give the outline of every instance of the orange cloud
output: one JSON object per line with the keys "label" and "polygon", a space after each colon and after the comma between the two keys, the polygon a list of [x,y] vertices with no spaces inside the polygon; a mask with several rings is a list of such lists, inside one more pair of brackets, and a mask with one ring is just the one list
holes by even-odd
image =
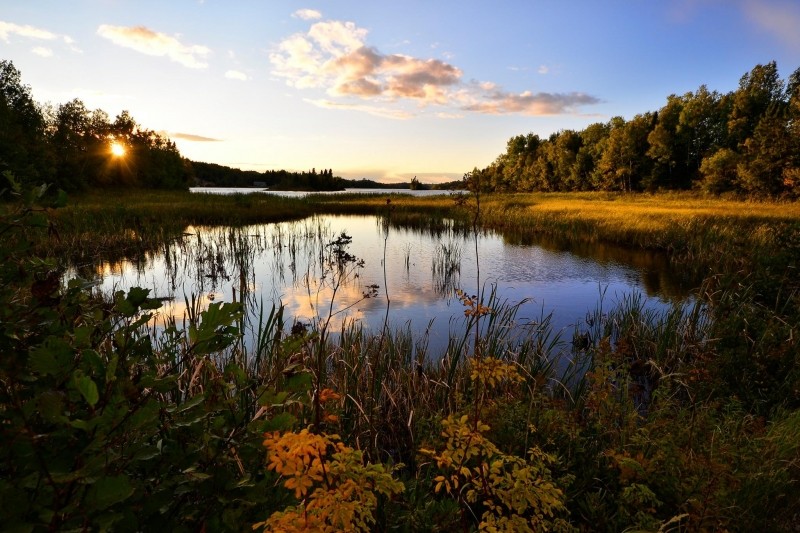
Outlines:
{"label": "orange cloud", "polygon": [[[288,84],[299,89],[322,88],[330,97],[368,99],[382,102],[377,106],[327,99],[312,99],[306,100],[320,107],[357,110],[388,118],[408,118],[413,115],[405,110],[394,110],[392,106],[398,101],[411,101],[421,107],[432,105],[455,107],[459,110],[491,114],[545,115],[575,112],[579,106],[600,103],[599,99],[583,93],[573,92],[560,94],[523,92],[519,94],[504,92],[493,82],[463,83],[461,68],[439,59],[425,59],[399,54],[385,54],[366,44],[367,31],[351,22],[323,21],[312,24],[307,33],[297,33],[286,38],[270,56],[274,74],[285,79]],[[448,112],[447,117],[459,116]]]}
{"label": "orange cloud", "polygon": [[173,139],[180,139],[189,141],[200,142],[220,142],[221,139],[212,138],[193,134],[188,133],[172,132],[166,132],[167,136]]}
{"label": "orange cloud", "polygon": [[100,25],[97,31],[98,35],[107,39],[120,46],[126,47],[147,55],[158,56],[165,56],[173,61],[189,68],[205,68],[209,65],[203,61],[211,52],[209,48],[199,45],[185,45],[175,38],[162,33],[156,32],[144,26],[128,27],[105,25]]}

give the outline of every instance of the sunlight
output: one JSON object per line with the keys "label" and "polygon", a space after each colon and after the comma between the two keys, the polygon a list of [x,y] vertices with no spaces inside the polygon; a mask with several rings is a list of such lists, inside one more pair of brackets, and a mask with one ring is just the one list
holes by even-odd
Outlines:
{"label": "sunlight", "polygon": [[115,141],[110,144],[110,150],[113,156],[118,157],[123,157],[126,152],[125,146],[120,143]]}

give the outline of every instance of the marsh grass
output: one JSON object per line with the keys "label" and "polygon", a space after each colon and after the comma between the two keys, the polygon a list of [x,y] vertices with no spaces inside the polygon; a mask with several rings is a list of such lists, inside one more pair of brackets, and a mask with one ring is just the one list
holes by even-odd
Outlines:
{"label": "marsh grass", "polygon": [[[262,432],[312,426],[340,434],[372,460],[405,465],[398,473],[412,492],[405,500],[383,502],[385,519],[398,529],[430,530],[442,522],[467,531],[475,522],[431,489],[432,464],[418,453],[422,446],[441,441],[441,420],[470,408],[481,394],[471,375],[469,360],[478,353],[515,364],[525,381],[505,388],[476,414],[493,426],[487,434],[505,453],[523,456],[533,447],[553,456],[553,481],[563,488],[570,522],[584,530],[789,530],[800,512],[800,416],[799,312],[797,278],[799,208],[794,204],[765,204],[674,195],[636,197],[582,194],[481,197],[481,224],[504,231],[535,232],[670,251],[679,264],[697,263],[707,275],[693,302],[658,313],[649,310],[638,296],[600,305],[573,333],[553,330],[549,315],[517,325],[517,306],[497,300],[491,288],[473,301],[491,311],[452,322],[449,346],[441,359],[427,351],[427,333],[417,335],[404,328],[372,332],[350,322],[337,337],[326,335],[333,306],[308,325],[287,325],[283,309],[253,300],[243,276],[235,304],[206,306],[200,297],[187,296],[182,316],[170,316],[162,329],[152,327],[136,306],[156,304],[136,295],[114,295],[110,301],[88,298],[77,282],[55,297],[42,291],[43,278],[16,279],[4,301],[1,342],[20,360],[3,362],[3,431],[16,445],[3,448],[3,475],[4,516],[52,528],[84,528],[105,519],[165,527],[237,529],[295,501],[275,494],[279,479],[263,470]],[[183,235],[188,224],[264,221],[274,200],[141,195],[108,209],[113,199],[86,197],[56,219],[62,246],[87,247],[87,257],[111,247],[116,253],[144,255]],[[205,274],[237,275],[224,264],[235,259],[245,268],[255,246],[272,246],[296,258],[310,251],[324,263],[329,238],[320,227],[307,227],[304,236],[281,234],[256,238],[223,230],[194,259]],[[392,224],[403,218],[436,232],[450,220],[469,226],[469,212],[451,199],[392,198]],[[386,210],[386,197],[288,201],[283,217],[309,210]],[[321,419],[318,397],[325,388],[338,391],[337,417]],[[100,478],[120,483],[111,501],[91,488]],[[19,276],[22,268],[2,269],[3,276]],[[101,430],[87,431],[87,420]],[[48,235],[41,242],[60,242]]]}
{"label": "marsh grass", "polygon": [[70,199],[68,206],[52,213],[54,229],[46,243],[36,238],[37,244],[55,256],[71,257],[78,263],[101,257],[123,258],[137,255],[180,239],[188,226],[211,225],[240,225],[301,219],[313,213],[307,201],[263,194],[245,195],[241,194],[225,195],[202,194],[174,191],[127,191],[123,194],[116,194],[113,190],[83,194]]}

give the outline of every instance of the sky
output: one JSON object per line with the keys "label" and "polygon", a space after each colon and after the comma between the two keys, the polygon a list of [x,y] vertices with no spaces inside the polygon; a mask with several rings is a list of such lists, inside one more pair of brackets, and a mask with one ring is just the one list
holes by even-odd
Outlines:
{"label": "sky", "polygon": [[544,137],[563,129],[584,129],[588,124],[660,109],[670,94],[684,94],[703,85],[723,93],[735,90],[741,77],[756,65],[776,61],[784,79],[800,65],[800,0],[496,0],[492,1],[404,0],[399,2],[340,0],[0,0],[0,59],[12,60],[37,101],[57,105],[79,97],[89,109],[104,109],[112,118],[125,109],[145,128],[158,131],[174,140],[183,157],[255,171],[329,169],[348,179],[368,178],[386,182],[408,181],[415,175],[423,184],[459,179],[472,168],[484,168],[503,152],[510,137],[531,132]]}

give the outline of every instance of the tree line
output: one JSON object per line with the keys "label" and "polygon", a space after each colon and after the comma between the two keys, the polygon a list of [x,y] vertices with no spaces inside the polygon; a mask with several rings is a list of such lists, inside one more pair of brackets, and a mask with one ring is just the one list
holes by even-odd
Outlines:
{"label": "tree line", "polygon": [[630,121],[617,116],[607,122],[591,124],[581,131],[562,130],[544,139],[533,133],[512,137],[507,144],[506,151],[482,171],[476,168],[465,175],[465,182],[470,188],[488,192],[561,191],[646,191],[696,189],[715,194],[730,192],[759,196],[780,196],[797,197],[800,193],[800,67],[785,80],[780,79],[775,61],[765,65],[759,64],[741,77],[737,90],[724,94],[710,90],[704,85],[681,96],[670,95],[661,110],[636,115]]}
{"label": "tree line", "polygon": [[297,172],[284,170],[268,170],[261,172],[250,170],[244,170],[217,164],[191,161],[191,175],[192,183],[201,186],[235,187],[247,187],[258,186],[281,190],[343,190],[348,181],[334,175],[332,169],[324,169],[317,171],[315,167],[308,171]]}
{"label": "tree line", "polygon": [[[112,120],[105,111],[88,109],[79,98],[59,105],[40,105],[32,99],[30,87],[22,84],[20,74],[11,61],[1,60],[0,65],[0,175],[12,174],[23,185],[37,185],[46,183],[67,191],[74,191],[94,187],[108,187],[187,188],[191,172],[188,162],[182,158],[173,142],[161,135],[138,124],[128,111],[123,111]],[[125,151],[124,155],[114,155],[111,151],[111,143],[117,143]],[[4,188],[6,179],[0,177],[0,189]]]}

